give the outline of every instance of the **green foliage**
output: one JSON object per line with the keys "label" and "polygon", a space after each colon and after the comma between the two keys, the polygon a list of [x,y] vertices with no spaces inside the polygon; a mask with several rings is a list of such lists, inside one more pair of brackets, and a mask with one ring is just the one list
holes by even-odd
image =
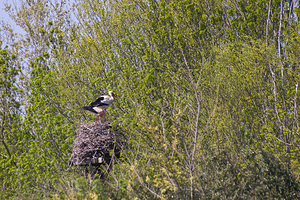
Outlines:
{"label": "green foliage", "polygon": [[18,179],[17,172],[17,164],[18,156],[17,156],[20,151],[21,139],[22,135],[19,130],[19,123],[21,122],[21,118],[19,110],[20,106],[20,97],[18,100],[18,95],[21,95],[21,91],[18,89],[17,80],[20,76],[19,75],[20,69],[15,63],[16,56],[12,54],[6,49],[0,51],[0,117],[0,142],[1,140],[0,149],[0,168],[2,173],[0,175],[1,184],[3,188],[7,188],[7,192],[4,193],[3,197],[7,197],[15,192],[16,182],[14,181]]}
{"label": "green foliage", "polygon": [[[281,1],[221,1],[201,1],[189,0],[167,1],[97,1],[83,0],[73,5],[73,10],[57,4],[50,10],[47,1],[27,2],[15,14],[28,34],[26,40],[21,40],[19,45],[28,50],[28,54],[11,55],[5,50],[1,51],[1,104],[7,109],[1,109],[0,122],[4,124],[1,134],[0,180],[3,185],[0,195],[6,198],[39,199],[43,198],[66,199],[245,199],[253,198],[280,199],[295,199],[299,198],[299,111],[299,79],[300,51],[298,30],[299,26],[297,9],[287,3],[281,5]],[[111,89],[120,97],[108,110],[108,116],[112,126],[123,132],[127,142],[121,154],[121,158],[115,162],[104,181],[96,177],[83,177],[67,165],[75,135],[74,130],[81,122],[93,120],[93,116],[85,113],[81,107]],[[16,86],[22,82],[23,94]],[[25,68],[13,60],[23,61]],[[74,16],[65,14],[68,9]],[[44,17],[38,19],[35,12]],[[19,74],[25,74],[23,82]],[[20,108],[20,100],[25,108]]]}

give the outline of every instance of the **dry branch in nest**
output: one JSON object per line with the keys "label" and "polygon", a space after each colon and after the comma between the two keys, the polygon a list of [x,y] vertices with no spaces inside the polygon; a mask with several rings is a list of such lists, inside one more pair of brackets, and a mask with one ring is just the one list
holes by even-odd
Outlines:
{"label": "dry branch in nest", "polygon": [[103,123],[99,122],[93,122],[89,123],[85,123],[79,126],[76,131],[77,135],[76,139],[74,141],[74,145],[72,153],[69,162],[70,165],[83,166],[88,166],[92,165],[99,166],[105,162],[109,164],[112,158],[112,155],[119,157],[122,146],[122,140],[119,134],[115,131],[112,128],[108,122]]}

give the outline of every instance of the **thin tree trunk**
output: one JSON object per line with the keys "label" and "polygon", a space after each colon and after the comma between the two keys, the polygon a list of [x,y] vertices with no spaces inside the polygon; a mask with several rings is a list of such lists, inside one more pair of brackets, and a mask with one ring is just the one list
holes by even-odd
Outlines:
{"label": "thin tree trunk", "polygon": [[268,9],[268,14],[266,28],[266,45],[268,45],[268,35],[269,23],[271,8],[271,4],[272,0],[269,0]]}
{"label": "thin tree trunk", "polygon": [[281,67],[281,80],[283,83],[284,78],[284,74],[283,65],[281,62],[281,35],[282,21],[283,5],[283,0],[281,0],[280,15],[279,25],[278,34],[278,55],[280,59]]}

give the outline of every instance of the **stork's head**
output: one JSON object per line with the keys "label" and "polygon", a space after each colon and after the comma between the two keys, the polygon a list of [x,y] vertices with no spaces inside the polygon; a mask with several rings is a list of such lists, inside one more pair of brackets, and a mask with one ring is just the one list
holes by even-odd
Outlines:
{"label": "stork's head", "polygon": [[113,97],[117,99],[118,99],[117,95],[115,95],[113,91],[109,91],[109,96]]}

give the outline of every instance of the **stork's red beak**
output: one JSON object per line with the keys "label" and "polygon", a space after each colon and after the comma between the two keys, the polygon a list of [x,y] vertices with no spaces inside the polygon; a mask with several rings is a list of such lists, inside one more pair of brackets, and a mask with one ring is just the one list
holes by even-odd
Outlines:
{"label": "stork's red beak", "polygon": [[113,95],[117,100],[118,98],[118,96],[117,95],[113,93]]}

